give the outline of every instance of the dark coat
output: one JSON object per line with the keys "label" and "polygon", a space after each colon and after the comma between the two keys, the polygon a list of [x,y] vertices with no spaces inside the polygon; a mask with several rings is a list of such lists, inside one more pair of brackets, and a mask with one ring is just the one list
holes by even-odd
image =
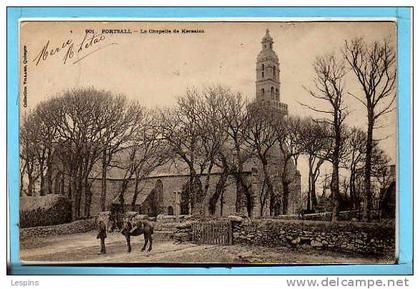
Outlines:
{"label": "dark coat", "polygon": [[103,221],[99,221],[98,226],[98,230],[97,239],[103,239],[107,238],[106,230],[106,226],[104,222]]}

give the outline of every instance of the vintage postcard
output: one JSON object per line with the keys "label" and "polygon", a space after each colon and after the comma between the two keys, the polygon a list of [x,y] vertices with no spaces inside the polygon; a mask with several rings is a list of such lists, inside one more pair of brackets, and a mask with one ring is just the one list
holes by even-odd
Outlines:
{"label": "vintage postcard", "polygon": [[396,21],[133,21],[21,21],[19,34],[20,90],[20,194],[19,213],[20,259],[23,264],[223,264],[229,265],[270,264],[387,264],[396,262],[397,176],[397,49]]}

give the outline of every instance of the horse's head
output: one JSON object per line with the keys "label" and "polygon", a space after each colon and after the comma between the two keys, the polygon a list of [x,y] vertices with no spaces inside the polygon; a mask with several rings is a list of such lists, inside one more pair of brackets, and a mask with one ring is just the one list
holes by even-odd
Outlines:
{"label": "horse's head", "polygon": [[122,229],[121,232],[129,232],[132,228],[131,220],[128,218],[124,218],[123,221],[122,225]]}

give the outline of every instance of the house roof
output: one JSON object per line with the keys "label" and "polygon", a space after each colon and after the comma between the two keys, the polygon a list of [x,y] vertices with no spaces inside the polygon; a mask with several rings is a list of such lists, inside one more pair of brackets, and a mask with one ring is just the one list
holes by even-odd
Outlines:
{"label": "house roof", "polygon": [[[150,191],[148,192],[145,191],[144,193],[143,191],[139,193],[136,200],[135,205],[142,205],[147,198],[147,197],[150,193]],[[124,204],[131,204],[134,194],[134,190],[132,191],[130,190],[126,192],[124,196]],[[113,199],[114,200],[110,203],[115,204],[120,204],[119,198],[118,195]]]}

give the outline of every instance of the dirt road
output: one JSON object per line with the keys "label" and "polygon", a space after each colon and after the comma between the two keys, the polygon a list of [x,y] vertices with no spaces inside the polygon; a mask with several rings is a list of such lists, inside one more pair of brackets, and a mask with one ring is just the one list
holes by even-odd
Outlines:
{"label": "dirt road", "polygon": [[176,244],[170,240],[163,240],[156,237],[152,252],[142,252],[141,248],[144,242],[142,237],[134,237],[132,241],[133,250],[128,254],[124,237],[119,233],[109,233],[106,240],[107,250],[107,255],[98,255],[99,245],[95,232],[88,233],[49,237],[41,240],[23,241],[21,245],[20,257],[23,262],[28,263],[128,263],[132,264],[149,263],[227,263],[234,264],[267,263],[295,264],[310,263],[389,263],[393,261],[386,258],[378,258],[359,256],[349,256],[332,252],[319,251],[314,249],[308,248],[300,250],[291,250],[287,248],[272,248],[239,246],[235,245],[231,246],[199,245],[188,243]]}

